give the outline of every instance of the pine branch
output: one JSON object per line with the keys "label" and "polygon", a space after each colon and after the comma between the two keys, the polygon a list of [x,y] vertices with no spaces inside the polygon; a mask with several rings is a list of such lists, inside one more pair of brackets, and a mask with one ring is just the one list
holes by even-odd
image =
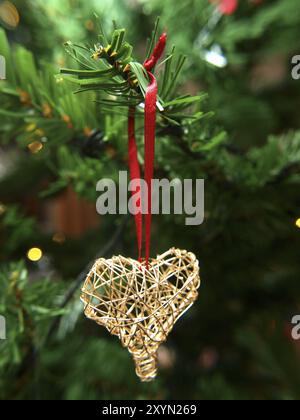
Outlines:
{"label": "pine branch", "polygon": [[[111,36],[111,40],[107,45],[97,44],[92,49],[70,42],[66,43],[66,50],[79,65],[84,68],[83,70],[71,69],[62,69],[61,73],[70,82],[80,86],[76,92],[95,91],[100,92],[102,96],[100,103],[113,107],[135,107],[142,103],[149,82],[147,73],[144,68],[143,64],[135,60],[132,56],[133,48],[125,39],[125,29],[116,29]],[[185,115],[185,111],[189,110],[194,105],[202,101],[203,96],[192,96],[188,95],[179,97],[173,96],[186,59],[182,54],[175,61],[175,46],[172,51],[160,67],[163,67],[159,80],[159,111],[163,120],[170,124],[179,124],[186,118],[194,118],[198,117],[191,111],[191,115]],[[157,20],[149,45],[146,58],[149,58],[154,46],[157,37],[159,20]]]}

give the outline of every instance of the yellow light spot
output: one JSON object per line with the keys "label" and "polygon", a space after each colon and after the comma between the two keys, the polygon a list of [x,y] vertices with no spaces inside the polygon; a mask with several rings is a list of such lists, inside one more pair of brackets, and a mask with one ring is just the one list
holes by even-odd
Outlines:
{"label": "yellow light spot", "polygon": [[297,223],[295,223],[298,228],[300,228],[300,218],[295,222]]}
{"label": "yellow light spot", "polygon": [[8,29],[15,29],[18,25],[20,21],[20,18],[19,13],[17,9],[12,2],[6,0],[0,4],[0,22]]}
{"label": "yellow light spot", "polygon": [[35,130],[36,130],[37,127],[36,124],[32,123],[33,124],[29,124],[26,128],[26,132],[31,132]]}
{"label": "yellow light spot", "polygon": [[13,271],[10,276],[10,280],[15,283],[17,280],[20,274],[19,271]]}
{"label": "yellow light spot", "polygon": [[40,129],[36,129],[34,133],[36,136],[41,137],[45,136],[45,134],[44,130]]}
{"label": "yellow light spot", "polygon": [[6,206],[4,204],[0,203],[0,216],[2,216],[6,211]]}
{"label": "yellow light spot", "polygon": [[27,146],[30,151],[32,154],[36,154],[40,152],[43,148],[43,144],[39,141],[35,141],[31,143]]}
{"label": "yellow light spot", "polygon": [[42,258],[43,254],[41,249],[37,248],[32,248],[28,251],[27,256],[27,257],[30,261],[35,262],[39,261]]}

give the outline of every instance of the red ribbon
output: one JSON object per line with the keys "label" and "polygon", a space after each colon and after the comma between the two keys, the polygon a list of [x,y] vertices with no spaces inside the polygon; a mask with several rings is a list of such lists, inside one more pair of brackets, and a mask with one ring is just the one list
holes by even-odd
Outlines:
{"label": "red ribbon", "polygon": [[[135,108],[133,107],[129,109],[128,124],[128,150],[130,173],[130,177],[132,181],[138,182],[141,178],[140,165],[139,167],[137,147],[135,136]],[[142,213],[139,209],[142,203],[141,198],[141,185],[137,185],[136,191],[132,191],[133,197],[136,193],[139,199],[134,202],[136,203],[135,214],[136,233],[137,235],[139,261],[142,257]]]}
{"label": "red ribbon", "polygon": [[[157,92],[158,92],[156,77],[151,72],[157,63],[164,51],[166,45],[167,37],[165,32],[160,38],[150,58],[143,63],[148,75],[150,83],[146,90],[145,99],[145,123],[144,127],[145,149],[145,181],[148,188],[147,206],[145,220],[145,251],[146,265],[149,265],[151,238],[152,214],[152,181],[154,173],[155,145],[156,119]],[[128,125],[128,147],[130,174],[131,180],[137,182],[136,188],[131,194],[137,197],[136,201],[135,216],[136,232],[138,245],[139,261],[142,261],[143,225],[143,220],[141,207],[142,203],[141,185],[137,181],[141,176],[135,134],[135,107],[129,108]]]}

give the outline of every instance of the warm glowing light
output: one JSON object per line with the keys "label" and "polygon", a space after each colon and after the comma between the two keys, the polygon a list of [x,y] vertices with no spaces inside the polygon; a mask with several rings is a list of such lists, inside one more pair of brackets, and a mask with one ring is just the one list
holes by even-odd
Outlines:
{"label": "warm glowing light", "polygon": [[57,243],[59,244],[63,244],[66,240],[66,238],[64,234],[59,232],[54,234],[52,240]]}
{"label": "warm glowing light", "polygon": [[39,141],[35,141],[31,143],[27,146],[30,151],[32,154],[36,154],[40,152],[43,148],[43,144]]}
{"label": "warm glowing light", "polygon": [[18,25],[20,21],[20,18],[19,13],[17,9],[13,3],[7,0],[6,0],[0,4],[0,21],[6,28],[11,29],[15,29]]}
{"label": "warm glowing light", "polygon": [[296,220],[296,223],[295,223],[298,228],[300,228],[300,218]]}
{"label": "warm glowing light", "polygon": [[10,275],[10,279],[12,283],[13,281],[14,285],[18,279],[20,275],[20,272],[16,270],[17,271],[13,271]]}
{"label": "warm glowing light", "polygon": [[30,124],[28,124],[26,128],[26,132],[31,132],[37,129],[37,128],[36,124],[32,123]]}
{"label": "warm glowing light", "polygon": [[4,204],[0,203],[0,216],[4,214],[6,211],[6,206]]}
{"label": "warm glowing light", "polygon": [[37,262],[38,261],[42,258],[43,254],[41,249],[37,248],[32,248],[28,251],[27,255],[28,259],[33,262]]}

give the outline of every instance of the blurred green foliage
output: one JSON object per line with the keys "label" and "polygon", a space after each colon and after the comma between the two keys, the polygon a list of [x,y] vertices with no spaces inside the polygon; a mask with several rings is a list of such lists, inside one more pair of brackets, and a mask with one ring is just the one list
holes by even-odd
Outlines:
{"label": "blurred green foliage", "polygon": [[[0,53],[7,58],[8,80],[0,84],[0,151],[18,150],[11,169],[0,177],[0,228],[1,236],[0,313],[8,317],[8,339],[0,342],[0,399],[238,399],[299,399],[299,344],[291,339],[291,317],[299,312],[300,234],[294,223],[300,217],[299,206],[300,127],[298,113],[300,83],[291,79],[291,57],[299,52],[300,19],[297,0],[242,1],[234,15],[222,17],[212,25],[214,6],[206,0],[183,0],[179,3],[169,0],[112,0],[85,2],[78,0],[14,1],[22,18],[16,31],[0,31]],[[99,32],[91,11],[100,15],[106,33],[112,32],[112,18],[120,26],[128,28],[127,37],[135,52],[135,59],[142,63],[146,53],[146,39],[151,33],[157,15],[161,16],[161,27],[168,30],[170,51],[174,43],[179,52],[187,56],[187,62],[178,80],[177,98],[183,95],[197,96],[201,98],[191,112],[202,117],[195,121],[185,118],[175,125],[158,116],[156,171],[159,176],[206,179],[206,222],[200,227],[186,227],[182,216],[154,217],[153,254],[162,252],[174,245],[194,251],[200,260],[202,285],[198,302],[176,326],[164,348],[159,378],[152,384],[139,384],[130,357],[115,338],[83,317],[78,289],[62,310],[64,298],[85,266],[113,235],[123,217],[109,216],[103,219],[100,228],[60,245],[52,243],[52,233],[43,232],[41,221],[33,219],[24,206],[24,199],[29,196],[43,203],[70,185],[82,196],[95,203],[95,184],[102,177],[117,177],[118,171],[127,168],[126,118],[123,113],[99,103],[100,98],[96,92],[73,94],[74,87],[57,75],[60,68],[75,65],[65,54],[63,44],[69,40],[93,48]],[[135,256],[136,251],[133,220],[118,239],[112,252]],[[26,251],[35,244],[42,247],[48,260],[48,266],[26,262]],[[221,69],[205,59],[215,45],[228,64]],[[36,141],[44,146],[36,155],[27,147]],[[138,121],[138,143],[142,146],[142,122]],[[60,315],[59,323],[52,323]]]}

